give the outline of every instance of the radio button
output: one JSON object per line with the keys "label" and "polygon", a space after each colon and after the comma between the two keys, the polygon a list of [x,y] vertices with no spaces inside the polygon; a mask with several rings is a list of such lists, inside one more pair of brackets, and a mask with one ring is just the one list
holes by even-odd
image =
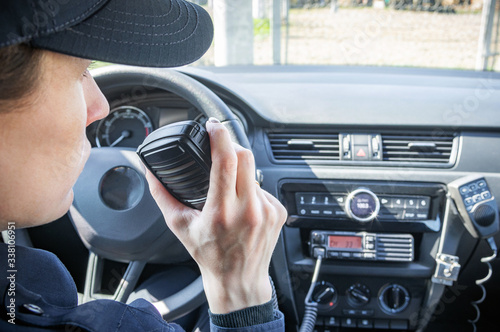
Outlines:
{"label": "radio button", "polygon": [[333,215],[333,211],[331,210],[323,210],[323,215],[327,215],[328,216]]}
{"label": "radio button", "polygon": [[414,198],[408,198],[410,199],[405,199],[405,208],[410,209],[416,209],[417,207],[417,200]]}
{"label": "radio button", "polygon": [[373,250],[375,247],[373,243],[367,243],[366,245],[366,249],[371,250]]}
{"label": "radio button", "polygon": [[417,213],[417,219],[426,219],[428,218],[428,214],[426,213]]}
{"label": "radio button", "polygon": [[380,202],[382,206],[381,207],[383,206],[387,208],[393,207],[392,206],[392,199],[388,197],[380,197]]}
{"label": "radio button", "polygon": [[346,212],[342,210],[336,210],[335,213],[336,216],[346,216]]}
{"label": "radio button", "polygon": [[404,208],[404,202],[405,202],[403,198],[393,198],[393,208],[400,208],[400,209]]}
{"label": "radio button", "polygon": [[376,257],[375,253],[365,253],[367,252],[363,253],[364,258],[367,259],[375,259]]}
{"label": "radio button", "polygon": [[418,202],[417,209],[423,209],[428,210],[429,208],[430,202],[430,198],[421,198],[417,200],[419,201]]}
{"label": "radio button", "polygon": [[345,201],[345,197],[343,196],[336,196],[334,197],[338,204],[340,205],[344,205]]}
{"label": "radio button", "polygon": [[406,212],[404,216],[404,219],[415,219],[416,215],[414,212]]}
{"label": "radio button", "polygon": [[328,251],[328,257],[331,258],[339,258],[340,254],[340,252],[334,251]]}
{"label": "radio button", "polygon": [[362,253],[356,252],[357,253],[353,253],[352,256],[353,258],[357,259],[361,259],[362,257]]}
{"label": "radio button", "polygon": [[350,252],[342,252],[341,255],[342,258],[351,258],[351,256],[352,256]]}

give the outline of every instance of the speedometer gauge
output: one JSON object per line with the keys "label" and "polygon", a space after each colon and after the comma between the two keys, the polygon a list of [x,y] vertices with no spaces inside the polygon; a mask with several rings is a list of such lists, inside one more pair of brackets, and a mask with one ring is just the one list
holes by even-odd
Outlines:
{"label": "speedometer gauge", "polygon": [[116,146],[125,147],[138,147],[143,141],[153,130],[152,121],[146,113],[137,107],[129,106],[122,106],[111,110],[109,115],[104,119],[99,122],[96,134],[96,143],[97,147],[107,146],[112,147]]}

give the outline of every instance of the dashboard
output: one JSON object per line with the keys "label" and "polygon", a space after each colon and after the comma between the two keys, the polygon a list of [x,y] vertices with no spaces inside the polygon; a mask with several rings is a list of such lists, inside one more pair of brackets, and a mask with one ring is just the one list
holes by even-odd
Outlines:
{"label": "dashboard", "polygon": [[[318,257],[322,257],[318,280],[311,297],[319,304],[315,331],[396,330],[412,331],[467,330],[476,313],[470,302],[479,299],[482,294],[475,281],[488,275],[488,268],[479,259],[492,255],[486,243],[473,237],[465,227],[450,195],[449,183],[470,175],[476,175],[486,180],[490,196],[500,198],[500,75],[492,73],[402,68],[270,66],[260,67],[200,68],[188,67],[177,69],[205,85],[225,102],[243,125],[254,153],[263,188],[280,199],[289,214],[273,256],[270,272],[275,284],[280,308],[285,315],[287,331],[297,331],[305,315],[305,303]],[[115,82],[101,87],[111,106],[110,115],[88,127],[87,134],[93,147],[117,146],[135,148],[154,130],[167,124],[189,119],[205,123],[204,115],[186,100],[169,91]],[[489,330],[500,322],[494,311],[500,291],[499,263],[491,261],[493,275],[486,285],[487,297],[481,305],[480,329]],[[448,278],[438,271],[442,263],[455,268],[456,275]]]}

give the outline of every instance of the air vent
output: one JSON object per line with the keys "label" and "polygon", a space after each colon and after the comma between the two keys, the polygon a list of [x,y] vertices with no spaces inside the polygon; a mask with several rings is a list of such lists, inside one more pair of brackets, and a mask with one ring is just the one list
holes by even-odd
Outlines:
{"label": "air vent", "polygon": [[413,261],[413,237],[410,235],[399,235],[379,234],[376,241],[377,253],[377,260],[396,261]]}
{"label": "air vent", "polygon": [[431,135],[415,134],[410,135],[406,134],[382,134],[382,139],[383,161],[398,162],[438,163],[441,164],[447,164],[451,162],[454,149],[453,150],[454,135],[443,135],[435,136]]}
{"label": "air vent", "polygon": [[268,133],[268,137],[274,159],[278,161],[289,161],[298,162],[302,161],[313,162],[318,162],[339,161],[339,140],[338,133],[333,133],[323,132],[311,134],[307,133],[283,131],[284,132],[272,132]]}

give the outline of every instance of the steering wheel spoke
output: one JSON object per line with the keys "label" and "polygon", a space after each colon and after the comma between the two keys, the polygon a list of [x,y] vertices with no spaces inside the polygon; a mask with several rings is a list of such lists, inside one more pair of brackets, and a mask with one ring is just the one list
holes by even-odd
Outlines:
{"label": "steering wheel spoke", "polygon": [[102,290],[102,277],[103,273],[104,259],[90,251],[87,269],[84,290],[83,303],[98,299],[109,299],[121,302],[126,302],[129,296],[134,289],[146,264],[146,261],[131,261],[128,265],[126,270],[119,283],[113,295],[100,293],[98,292]]}

